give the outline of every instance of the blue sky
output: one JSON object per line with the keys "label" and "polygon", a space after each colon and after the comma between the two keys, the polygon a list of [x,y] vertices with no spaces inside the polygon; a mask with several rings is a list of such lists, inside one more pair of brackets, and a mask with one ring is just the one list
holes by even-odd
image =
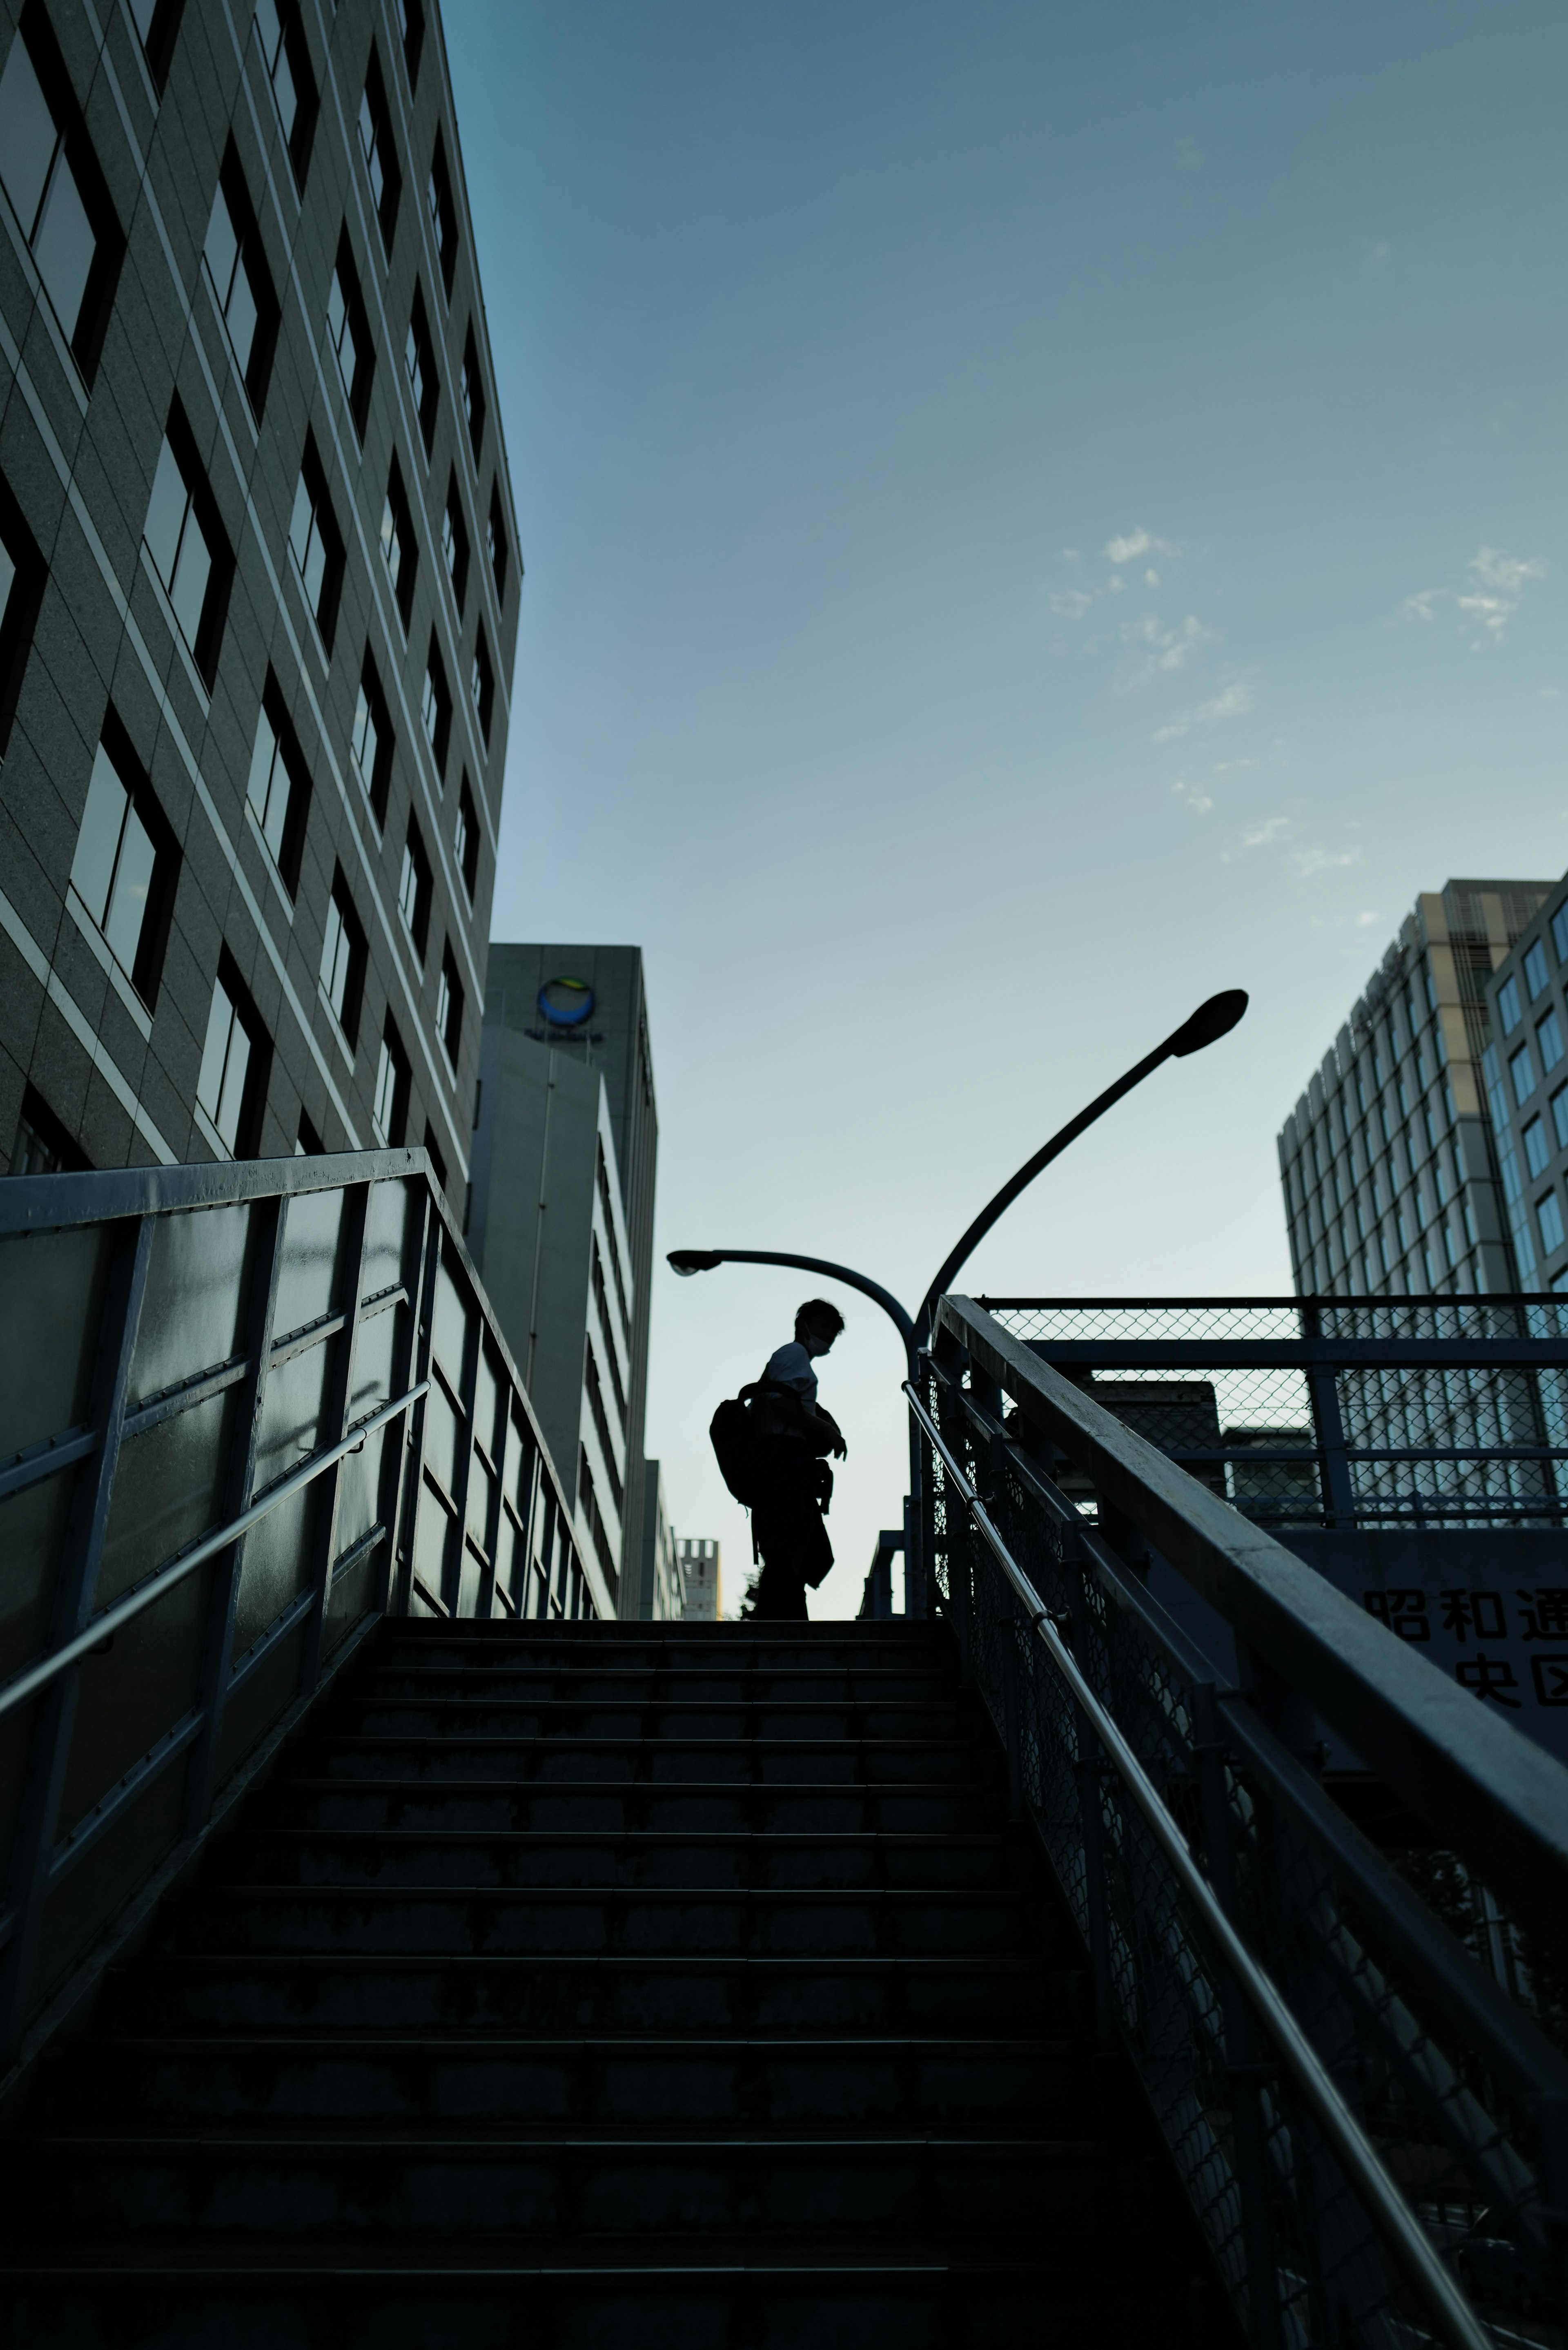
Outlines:
{"label": "blue sky", "polygon": [[[526,569],[493,932],[639,941],[646,951],[661,1131],[657,1244],[789,1247],[859,1264],[912,1303],[973,1211],[1047,1133],[1219,986],[1252,992],[1244,1025],[1209,1055],[1168,1066],[1041,1181],[973,1260],[971,1290],[1057,1295],[1274,1293],[1290,1287],[1273,1136],[1417,893],[1457,874],[1552,877],[1568,866],[1564,238],[1560,96],[1568,80],[1568,15],[1552,3],[1057,5],[460,0],[445,21]],[[707,1453],[710,1413],[789,1331],[794,1277],[735,1270],[682,1283],[657,1280],[649,1430],[680,1530],[720,1535],[737,1596],[745,1529]],[[873,1311],[842,1299],[851,1321],[823,1384],[853,1443],[829,1525],[841,1559],[815,1611],[853,1612],[877,1524],[894,1523],[903,1482],[898,1347]]]}

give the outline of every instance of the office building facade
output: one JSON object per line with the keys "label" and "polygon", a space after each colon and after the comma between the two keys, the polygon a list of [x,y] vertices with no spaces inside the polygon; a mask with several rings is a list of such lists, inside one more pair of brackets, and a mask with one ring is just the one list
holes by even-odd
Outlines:
{"label": "office building facade", "polygon": [[659,1461],[645,1461],[642,1534],[644,1554],[639,1587],[650,1593],[649,1618],[655,1621],[680,1621],[684,1613],[684,1588],[676,1539],[670,1524]]}
{"label": "office building facade", "polygon": [[521,566],[441,21],[433,0],[342,0],[334,11],[290,1],[135,0],[93,12],[54,0],[0,0],[0,1153],[18,1170],[426,1143],[455,1201],[466,1185]]}
{"label": "office building facade", "polygon": [[692,1622],[717,1622],[722,1617],[721,1544],[713,1538],[677,1537],[675,1546],[681,1589],[681,1613],[683,1620]]}
{"label": "office building facade", "polygon": [[1485,1064],[1491,1041],[1495,982],[1536,920],[1553,885],[1536,881],[1456,879],[1419,899],[1278,1137],[1278,1149],[1295,1290],[1308,1295],[1493,1294],[1513,1290],[1519,1282]]}
{"label": "office building facade", "polygon": [[1490,1036],[1480,1063],[1498,1159],[1501,1197],[1518,1285],[1524,1290],[1568,1290],[1568,876],[1545,897],[1538,912],[1492,973],[1486,993]]}
{"label": "office building facade", "polygon": [[490,955],[472,1164],[468,1241],[526,1384],[564,1483],[576,1493],[580,1539],[597,1551],[623,1617],[650,1617],[655,1602],[657,1544],[658,1482],[642,1457],[658,1125],[639,949],[493,943]]}

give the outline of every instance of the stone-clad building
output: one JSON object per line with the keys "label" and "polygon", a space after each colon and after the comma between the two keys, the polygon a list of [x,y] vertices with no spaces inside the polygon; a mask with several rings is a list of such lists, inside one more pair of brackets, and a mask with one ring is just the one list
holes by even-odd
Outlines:
{"label": "stone-clad building", "polygon": [[0,1165],[105,1165],[426,1142],[456,1200],[467,1175],[521,567],[441,22],[433,1],[0,0]]}

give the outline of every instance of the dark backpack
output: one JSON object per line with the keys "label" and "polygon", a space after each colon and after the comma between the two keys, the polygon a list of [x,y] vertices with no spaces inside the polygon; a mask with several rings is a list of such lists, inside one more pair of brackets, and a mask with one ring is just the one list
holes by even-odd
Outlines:
{"label": "dark backpack", "polygon": [[728,1490],[740,1503],[750,1508],[759,1497],[762,1480],[758,1454],[761,1439],[748,1406],[757,1388],[744,1387],[737,1397],[721,1402],[711,1421],[710,1435],[716,1459]]}

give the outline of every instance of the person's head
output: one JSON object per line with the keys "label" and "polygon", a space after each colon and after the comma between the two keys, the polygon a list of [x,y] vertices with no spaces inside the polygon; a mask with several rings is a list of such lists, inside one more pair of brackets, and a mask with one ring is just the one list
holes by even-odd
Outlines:
{"label": "person's head", "polygon": [[818,1299],[806,1302],[797,1312],[795,1319],[795,1339],[814,1357],[826,1354],[844,1327],[843,1316],[833,1305],[825,1300]]}

